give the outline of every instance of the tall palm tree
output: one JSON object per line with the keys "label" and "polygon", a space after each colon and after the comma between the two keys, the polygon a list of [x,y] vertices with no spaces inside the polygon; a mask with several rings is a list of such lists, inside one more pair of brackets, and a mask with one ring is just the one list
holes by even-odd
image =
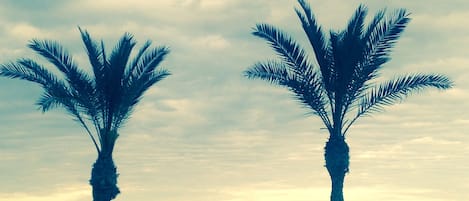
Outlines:
{"label": "tall palm tree", "polygon": [[98,43],[92,39],[87,31],[79,29],[91,66],[93,75],[79,68],[70,55],[59,43],[49,40],[32,39],[28,45],[30,48],[53,64],[63,76],[57,74],[44,67],[31,59],[23,58],[0,66],[0,75],[5,77],[24,80],[39,84],[44,90],[42,96],[35,102],[44,112],[57,107],[62,107],[85,129],[96,149],[98,156],[92,168],[90,181],[94,201],[109,201],[115,198],[120,192],[117,186],[117,173],[112,156],[114,146],[119,135],[118,130],[129,117],[133,109],[142,97],[145,91],[154,84],[171,74],[166,70],[157,68],[169,52],[168,48],[164,46],[151,48],[151,42],[147,41],[139,50],[133,59],[129,57],[136,43],[131,34],[125,33],[109,55],[106,54],[103,42]]}
{"label": "tall palm tree", "polygon": [[410,20],[408,12],[404,9],[396,10],[391,16],[385,16],[384,9],[378,12],[366,27],[364,23],[367,12],[367,7],[360,5],[343,31],[330,31],[328,39],[316,20],[309,4],[304,0],[298,0],[302,9],[295,9],[315,56],[317,64],[310,60],[306,51],[293,39],[281,30],[269,24],[257,24],[252,34],[266,40],[281,59],[277,61],[258,62],[244,72],[246,77],[265,80],[271,83],[287,87],[301,103],[312,109],[314,115],[319,116],[330,134],[325,147],[325,162],[332,184],[331,201],[343,201],[343,184],[345,175],[349,170],[349,148],[345,140],[346,134],[351,125],[360,117],[382,110],[383,106],[395,104],[413,92],[432,87],[440,89],[449,89],[452,85],[450,79],[442,75],[434,74],[412,74],[401,76],[376,85],[376,79],[382,66],[390,59],[390,51]]}

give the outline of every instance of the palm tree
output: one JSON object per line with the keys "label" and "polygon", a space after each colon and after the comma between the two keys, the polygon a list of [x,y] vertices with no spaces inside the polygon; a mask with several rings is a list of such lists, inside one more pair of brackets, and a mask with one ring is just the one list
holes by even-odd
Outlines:
{"label": "palm tree", "polygon": [[109,201],[115,198],[120,192],[117,186],[117,173],[112,156],[114,146],[119,135],[118,130],[129,117],[133,109],[148,88],[171,74],[166,70],[157,68],[169,52],[168,48],[164,46],[150,48],[151,42],[147,41],[140,49],[133,59],[129,57],[136,43],[131,34],[125,32],[109,56],[105,53],[104,42],[98,43],[92,39],[87,31],[79,29],[91,66],[93,75],[79,68],[70,55],[59,43],[49,40],[31,40],[28,46],[55,66],[63,76],[58,75],[44,67],[40,64],[30,59],[24,58],[0,66],[0,75],[10,78],[25,80],[39,84],[44,90],[42,96],[35,102],[44,112],[57,107],[62,107],[85,129],[96,149],[98,156],[92,168],[90,181],[94,201]]}
{"label": "palm tree", "polygon": [[349,148],[345,140],[348,129],[359,118],[381,110],[385,106],[395,104],[413,92],[432,87],[440,89],[449,89],[452,85],[450,79],[442,75],[434,74],[409,74],[377,84],[376,79],[382,66],[390,59],[390,51],[410,20],[408,12],[403,9],[396,10],[391,16],[385,16],[385,11],[381,10],[374,16],[369,24],[365,27],[364,22],[367,12],[367,7],[360,5],[343,31],[330,31],[327,39],[322,29],[317,23],[310,6],[305,0],[298,0],[301,8],[295,10],[313,50],[316,59],[317,65],[310,60],[306,51],[293,39],[281,30],[269,24],[257,24],[252,34],[266,40],[281,59],[277,61],[258,62],[244,72],[245,76],[252,79],[257,78],[288,88],[302,104],[312,109],[314,115],[319,116],[330,134],[325,147],[325,162],[332,184],[331,201],[343,201],[343,184],[345,175],[349,170]]}

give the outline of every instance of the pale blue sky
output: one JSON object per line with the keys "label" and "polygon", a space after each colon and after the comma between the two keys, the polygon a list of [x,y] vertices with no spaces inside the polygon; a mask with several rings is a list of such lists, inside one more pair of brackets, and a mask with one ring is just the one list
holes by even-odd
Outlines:
{"label": "pale blue sky", "polygon": [[[323,158],[323,147],[327,137],[319,119],[306,115],[307,111],[286,90],[261,81],[244,79],[241,73],[254,62],[276,57],[265,42],[249,34],[257,22],[267,22],[282,28],[300,41],[306,41],[293,9],[297,4],[295,0],[119,0],[41,1],[19,0],[1,0],[0,15],[0,63],[23,57],[41,59],[25,46],[31,38],[57,39],[73,54],[79,65],[89,68],[76,26],[87,29],[94,38],[103,39],[109,49],[124,32],[133,33],[140,45],[148,38],[158,45],[168,45],[172,51],[162,66],[174,74],[154,86],[146,95],[128,123],[123,127],[116,147],[115,158],[120,175],[119,184],[122,192],[116,200],[167,201],[328,201],[330,186]],[[416,72],[444,73],[454,79],[456,87],[445,92],[430,90],[412,97],[401,104],[387,108],[386,112],[359,120],[350,130],[348,140],[351,150],[351,170],[345,181],[345,196],[347,201],[469,201],[469,134],[469,103],[468,71],[469,65],[469,2],[462,0],[393,1],[351,0],[311,0],[311,5],[319,22],[327,28],[342,29],[360,2],[368,6],[370,15],[385,7],[390,11],[396,8],[407,8],[411,13],[412,20],[394,50],[391,61],[384,67],[383,76],[389,78],[394,75]],[[0,201],[91,200],[91,189],[88,183],[91,168],[96,156],[93,146],[84,131],[60,109],[42,115],[33,104],[40,93],[40,88],[32,84],[0,78]]]}

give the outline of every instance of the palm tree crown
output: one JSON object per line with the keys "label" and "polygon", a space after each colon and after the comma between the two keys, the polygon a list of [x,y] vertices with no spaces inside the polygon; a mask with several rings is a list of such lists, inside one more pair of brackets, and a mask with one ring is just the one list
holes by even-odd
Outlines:
{"label": "palm tree crown", "polygon": [[[131,34],[127,33],[122,36],[110,55],[106,54],[103,42],[99,43],[93,40],[87,31],[79,28],[92,69],[92,75],[80,69],[69,54],[59,43],[49,40],[42,40],[32,39],[28,45],[34,51],[42,56],[55,66],[64,76],[57,75],[33,60],[25,58],[0,66],[0,76],[25,80],[39,84],[45,90],[36,103],[44,112],[56,107],[62,107],[84,127],[91,138],[99,154],[111,154],[118,135],[117,130],[128,117],[147,89],[170,74],[167,70],[156,68],[169,52],[168,48],[164,46],[150,48],[151,42],[147,41],[140,49],[134,58],[129,57],[136,43]],[[94,126],[95,134],[89,127]]]}
{"label": "palm tree crown", "polygon": [[[282,60],[274,61],[258,62],[244,72],[248,78],[259,78],[288,88],[304,104],[312,109],[314,114],[321,118],[331,135],[345,135],[349,127],[360,117],[382,109],[382,106],[389,105],[396,103],[412,92],[431,87],[442,89],[450,88],[453,84],[447,77],[436,74],[412,74],[399,77],[380,84],[373,84],[373,80],[379,75],[379,70],[390,58],[391,49],[410,20],[409,15],[404,9],[397,10],[391,17],[385,17],[384,9],[378,12],[367,26],[363,25],[367,14],[367,8],[361,4],[357,9],[344,30],[338,32],[330,30],[328,39],[322,29],[317,23],[309,4],[303,0],[298,0],[302,10],[295,9],[315,55],[318,68],[309,59],[307,53],[296,41],[274,26],[267,24],[257,24],[252,34],[266,40]],[[355,114],[349,115],[353,108],[357,108]]]}
{"label": "palm tree crown", "polygon": [[[84,45],[91,65],[92,75],[80,69],[69,54],[59,43],[48,40],[31,40],[28,46],[55,66],[64,76],[57,75],[33,60],[25,58],[0,66],[0,76],[25,80],[39,84],[45,90],[36,103],[44,112],[56,107],[62,107],[80,123],[86,130],[98,153],[98,157],[93,166],[90,181],[94,201],[111,201],[121,192],[117,186],[117,171],[112,158],[113,149],[118,135],[118,129],[130,115],[134,107],[142,97],[145,91],[154,84],[171,74],[166,70],[157,68],[169,52],[168,48],[164,46],[150,48],[151,42],[147,41],[140,49],[133,59],[129,58],[136,43],[131,34],[127,33],[122,36],[117,44],[109,55],[105,53],[104,42],[98,43],[91,38],[88,32],[79,28]],[[94,126],[95,133],[89,127]]]}

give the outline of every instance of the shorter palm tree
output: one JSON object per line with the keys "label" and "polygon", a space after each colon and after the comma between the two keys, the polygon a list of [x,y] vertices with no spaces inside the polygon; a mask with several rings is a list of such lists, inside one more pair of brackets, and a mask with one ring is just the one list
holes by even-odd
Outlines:
{"label": "shorter palm tree", "polygon": [[[270,61],[257,63],[244,72],[246,77],[265,80],[272,83],[286,87],[305,105],[313,110],[313,114],[319,116],[329,132],[329,139],[325,147],[325,155],[326,167],[331,178],[332,184],[331,201],[343,201],[343,184],[345,175],[349,170],[349,147],[345,140],[346,134],[351,125],[360,117],[382,110],[383,106],[395,104],[413,92],[432,87],[440,89],[449,89],[452,85],[450,79],[442,75],[434,74],[410,74],[386,81],[380,84],[375,82],[381,68],[390,58],[391,49],[410,20],[407,12],[403,9],[398,10],[391,16],[386,19],[384,10],[376,14],[369,25],[365,27],[364,23],[367,13],[366,6],[360,5],[350,20],[346,29],[338,32],[330,30],[328,40],[320,27],[317,23],[309,4],[304,0],[298,0],[302,9],[295,9],[315,55],[316,61],[310,61],[306,52],[297,42],[276,27],[266,24],[258,24],[255,28],[253,34],[267,41],[281,59],[280,61]],[[312,64],[317,63],[318,67]]]}
{"label": "shorter palm tree", "polygon": [[110,55],[106,54],[103,42],[98,43],[92,39],[87,31],[79,28],[84,45],[87,52],[93,74],[91,75],[78,67],[69,54],[59,43],[48,40],[31,40],[28,46],[55,66],[63,76],[57,75],[33,60],[25,58],[9,63],[0,66],[0,75],[5,77],[29,81],[40,85],[44,90],[42,96],[35,103],[45,112],[53,108],[60,107],[64,108],[86,131],[94,145],[98,154],[97,160],[93,165],[90,182],[94,201],[109,201],[115,198],[120,192],[117,186],[117,171],[113,161],[112,155],[116,141],[119,135],[118,130],[129,117],[133,109],[148,88],[171,74],[166,70],[157,68],[169,52],[168,48],[164,46],[150,48],[151,42],[147,41],[140,49],[133,59],[129,58],[136,43],[131,34],[127,33],[122,36]]}

